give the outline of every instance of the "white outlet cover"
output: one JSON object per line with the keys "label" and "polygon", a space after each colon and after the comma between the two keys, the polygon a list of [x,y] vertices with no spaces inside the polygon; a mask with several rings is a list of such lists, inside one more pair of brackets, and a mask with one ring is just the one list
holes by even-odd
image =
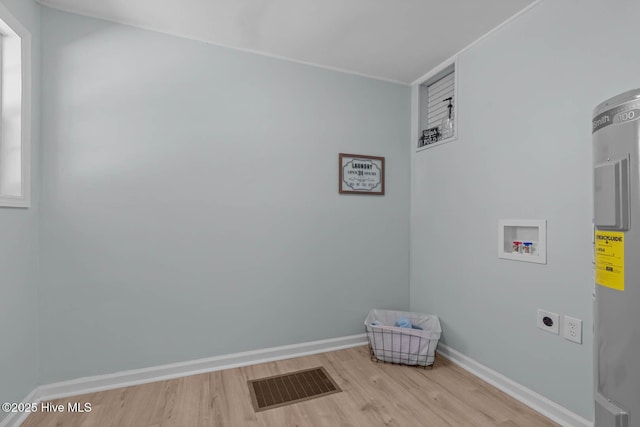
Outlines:
{"label": "white outlet cover", "polygon": [[582,320],[564,315],[564,338],[571,341],[581,344],[582,342]]}
{"label": "white outlet cover", "polygon": [[[537,326],[538,328],[556,335],[559,335],[559,314],[548,311],[542,309],[538,309],[537,316]],[[545,324],[545,318],[548,318],[547,323],[551,323],[549,325]]]}

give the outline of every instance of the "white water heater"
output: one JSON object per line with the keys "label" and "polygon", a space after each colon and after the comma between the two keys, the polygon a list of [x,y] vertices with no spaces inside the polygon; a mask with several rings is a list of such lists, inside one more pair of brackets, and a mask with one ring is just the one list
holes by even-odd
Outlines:
{"label": "white water heater", "polygon": [[595,415],[594,426],[599,427],[640,427],[640,185],[639,162],[640,128],[640,89],[620,94],[602,103],[595,108],[593,116],[593,186],[595,234],[594,238],[595,262],[594,341],[595,380]]}

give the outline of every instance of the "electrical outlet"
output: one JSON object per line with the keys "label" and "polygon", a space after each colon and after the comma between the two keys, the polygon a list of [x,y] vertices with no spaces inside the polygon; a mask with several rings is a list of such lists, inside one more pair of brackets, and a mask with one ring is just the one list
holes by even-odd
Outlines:
{"label": "electrical outlet", "polygon": [[581,344],[582,342],[582,320],[570,317],[565,315],[564,318],[564,335],[565,339]]}
{"label": "electrical outlet", "polygon": [[537,314],[537,326],[538,328],[554,334],[559,335],[559,315],[555,313],[542,309],[538,309]]}

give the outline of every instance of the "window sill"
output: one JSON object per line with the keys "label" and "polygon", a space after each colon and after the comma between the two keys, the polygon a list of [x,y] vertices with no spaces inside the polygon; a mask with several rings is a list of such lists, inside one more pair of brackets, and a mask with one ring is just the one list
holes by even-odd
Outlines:
{"label": "window sill", "polygon": [[455,136],[433,143],[422,147],[417,148],[415,152],[418,152],[438,146],[451,142],[456,141],[457,139],[457,135],[453,135]]}
{"label": "window sill", "polygon": [[31,204],[29,200],[23,197],[14,197],[0,196],[0,208],[29,208]]}

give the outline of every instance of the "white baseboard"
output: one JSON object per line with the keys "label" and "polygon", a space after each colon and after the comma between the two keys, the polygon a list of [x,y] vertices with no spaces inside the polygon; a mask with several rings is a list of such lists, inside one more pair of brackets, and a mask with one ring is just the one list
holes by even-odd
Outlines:
{"label": "white baseboard", "polygon": [[40,401],[49,400],[102,391],[198,374],[274,361],[338,350],[367,344],[366,334],[350,336],[335,338],[232,354],[141,369],[125,371],[111,374],[88,377],[40,386],[36,391],[35,400]]}
{"label": "white baseboard", "polygon": [[[9,413],[0,423],[0,427],[19,427],[26,419],[31,414],[27,412],[17,413]],[[38,388],[36,388],[23,399],[21,403],[33,403],[38,402],[37,395]]]}
{"label": "white baseboard", "polygon": [[483,365],[459,352],[441,343],[438,346],[438,354],[446,358],[485,381],[494,386],[547,417],[563,426],[572,427],[593,427],[593,422],[585,419],[536,392]]}

